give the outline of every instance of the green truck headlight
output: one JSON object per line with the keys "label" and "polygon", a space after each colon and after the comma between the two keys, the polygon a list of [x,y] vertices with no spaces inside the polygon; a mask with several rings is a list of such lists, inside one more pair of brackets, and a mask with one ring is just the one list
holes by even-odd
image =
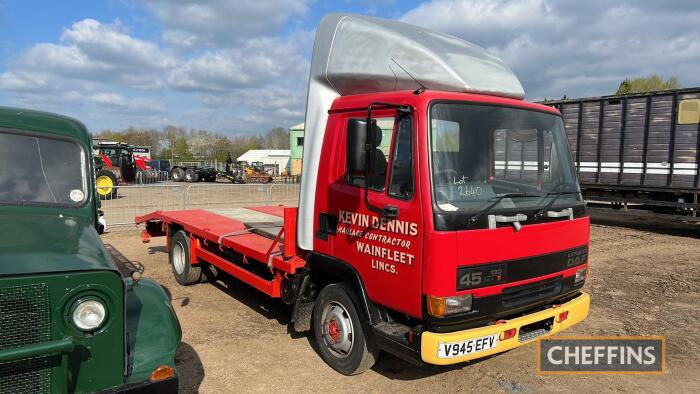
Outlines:
{"label": "green truck headlight", "polygon": [[106,316],[106,307],[99,301],[94,299],[84,300],[85,301],[78,300],[73,307],[72,320],[77,328],[83,331],[93,331],[99,328],[104,323]]}

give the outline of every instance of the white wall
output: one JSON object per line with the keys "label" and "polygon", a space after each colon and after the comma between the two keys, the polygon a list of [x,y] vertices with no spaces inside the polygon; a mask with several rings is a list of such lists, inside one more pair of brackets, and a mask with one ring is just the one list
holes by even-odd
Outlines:
{"label": "white wall", "polygon": [[278,164],[280,174],[288,168],[290,162],[291,154],[290,150],[251,150],[238,157],[237,161],[246,161],[250,163],[258,161],[264,164]]}

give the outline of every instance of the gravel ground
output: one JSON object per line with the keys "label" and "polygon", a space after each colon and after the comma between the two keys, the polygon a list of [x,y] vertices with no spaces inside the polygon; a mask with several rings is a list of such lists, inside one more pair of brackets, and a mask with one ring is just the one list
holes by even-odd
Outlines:
{"label": "gravel ground", "polygon": [[104,235],[104,240],[131,260],[141,262],[146,268],[145,274],[159,281],[169,293],[183,329],[183,339],[176,358],[181,375],[181,393],[270,392],[274,390],[289,392],[454,392],[463,391],[508,392],[679,392],[700,393],[700,379],[697,374],[700,362],[697,325],[700,320],[700,274],[699,269],[700,233],[641,229],[594,224],[591,230],[590,272],[585,290],[593,296],[589,319],[566,332],[573,335],[664,335],[667,339],[667,374],[659,376],[635,375],[594,375],[537,376],[535,372],[537,347],[533,344],[482,360],[448,367],[415,367],[384,353],[372,369],[356,377],[344,377],[326,366],[314,351],[307,337],[289,333],[288,327],[290,310],[279,301],[272,300],[233,279],[186,287],[179,286],[171,274],[163,237],[144,245],[135,231],[120,231]]}

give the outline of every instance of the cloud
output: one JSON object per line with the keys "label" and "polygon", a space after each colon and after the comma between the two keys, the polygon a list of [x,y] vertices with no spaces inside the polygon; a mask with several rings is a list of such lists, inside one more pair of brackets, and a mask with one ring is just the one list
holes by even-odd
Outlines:
{"label": "cloud", "polygon": [[[130,125],[179,124],[188,127],[213,127],[216,131],[234,133],[258,133],[275,126],[295,123],[302,119],[313,32],[295,30],[284,36],[259,36],[196,51],[178,50],[132,36],[127,28],[119,22],[105,23],[90,18],[74,23],[63,31],[57,43],[43,42],[32,45],[10,61],[6,70],[0,73],[0,91],[9,92],[15,104],[69,114],[83,120],[95,129],[126,127]],[[201,38],[192,36],[193,42]]]}
{"label": "cloud", "polygon": [[144,5],[149,8],[162,24],[165,30],[163,40],[171,45],[187,48],[192,48],[198,45],[218,46],[223,45],[228,45],[240,38],[245,38],[276,35],[291,17],[304,15],[309,11],[308,0],[266,0],[244,1],[214,0],[182,0],[178,1],[164,0],[143,0]]}
{"label": "cloud", "polygon": [[299,45],[299,38],[309,39],[310,33],[298,33],[286,39],[274,38],[259,38],[247,40],[242,46],[207,52],[200,56],[192,59],[173,69],[168,76],[168,82],[173,89],[187,91],[224,92],[239,88],[262,87],[274,84],[286,84],[285,81],[304,79],[308,75],[309,63],[304,52],[306,48]]}
{"label": "cloud", "polygon": [[160,75],[174,64],[174,59],[154,43],[131,37],[121,23],[104,24],[92,19],[86,19],[75,23],[71,27],[63,31],[60,44],[48,43],[40,43],[33,45],[10,63],[10,70],[0,74],[0,89],[29,92],[47,89],[64,89],[66,85],[80,81],[84,83],[107,83],[139,89],[161,88],[163,81]]}
{"label": "cloud", "polygon": [[644,76],[653,73],[679,76],[684,86],[697,86],[700,82],[700,76],[692,70],[700,60],[700,30],[697,26],[700,14],[696,1],[674,1],[670,3],[625,0],[614,2],[595,0],[583,2],[561,2],[542,0],[470,0],[452,1],[432,0],[401,16],[404,21],[445,32],[478,44],[503,58],[517,74],[523,83],[528,99],[557,98],[566,95],[570,97],[611,94],[625,77]]}
{"label": "cloud", "polygon": [[[37,43],[11,61],[11,66],[0,74],[0,89],[11,92],[16,104],[69,114],[84,120],[97,130],[107,127],[125,127],[132,124],[143,125],[177,123],[192,127],[215,126],[217,131],[255,133],[271,127],[299,121],[303,116],[303,101],[309,64],[306,53],[311,51],[312,33],[299,31],[286,38],[274,37],[252,38],[239,47],[213,49],[188,59],[174,57],[154,43],[132,37],[120,23],[106,24],[89,19],[75,23],[60,36],[60,43]],[[176,108],[190,108],[199,112],[198,116],[180,117]],[[233,114],[223,118],[220,114]]]}
{"label": "cloud", "polygon": [[277,126],[286,126],[303,121],[310,62],[308,58],[313,42],[313,31],[296,31],[285,37],[262,37],[249,39],[239,46],[207,51],[172,69],[167,78],[170,89],[190,95],[195,95],[200,106],[185,115],[188,120],[212,129],[238,134],[248,134],[264,131]]}
{"label": "cloud", "polygon": [[127,64],[133,67],[152,69],[160,69],[167,68],[174,61],[171,57],[165,54],[155,43],[131,37],[126,29],[118,22],[107,25],[92,19],[85,19],[72,25],[71,29],[65,29],[60,39],[74,46],[91,59],[98,59],[102,62],[120,65]]}
{"label": "cloud", "polygon": [[141,98],[128,98],[122,95],[113,93],[98,93],[86,97],[89,101],[105,108],[111,112],[120,114],[139,115],[161,115],[167,113],[166,107],[159,101]]}
{"label": "cloud", "polygon": [[68,115],[77,118],[86,124],[91,131],[96,131],[117,126],[123,128],[133,125],[141,127],[161,127],[167,123],[168,109],[161,101],[140,97],[130,97],[115,93],[92,93],[75,90],[66,90],[47,94],[43,92],[21,92],[14,95],[14,105],[25,108],[31,108]]}
{"label": "cloud", "polygon": [[185,111],[179,115],[192,124],[196,124],[198,128],[205,128],[237,135],[249,134],[258,134],[276,126],[287,127],[303,120],[306,95],[305,89],[293,89],[285,87],[270,86],[263,89],[257,88],[241,89],[225,94],[199,94],[199,100],[203,106]]}

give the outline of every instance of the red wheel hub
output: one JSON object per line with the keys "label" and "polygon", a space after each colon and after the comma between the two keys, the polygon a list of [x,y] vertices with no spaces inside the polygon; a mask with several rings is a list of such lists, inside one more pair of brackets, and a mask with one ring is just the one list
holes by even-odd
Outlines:
{"label": "red wheel hub", "polygon": [[334,319],[329,322],[328,327],[328,331],[329,335],[334,342],[336,343],[340,341],[341,331],[341,329],[337,321],[337,320]]}

